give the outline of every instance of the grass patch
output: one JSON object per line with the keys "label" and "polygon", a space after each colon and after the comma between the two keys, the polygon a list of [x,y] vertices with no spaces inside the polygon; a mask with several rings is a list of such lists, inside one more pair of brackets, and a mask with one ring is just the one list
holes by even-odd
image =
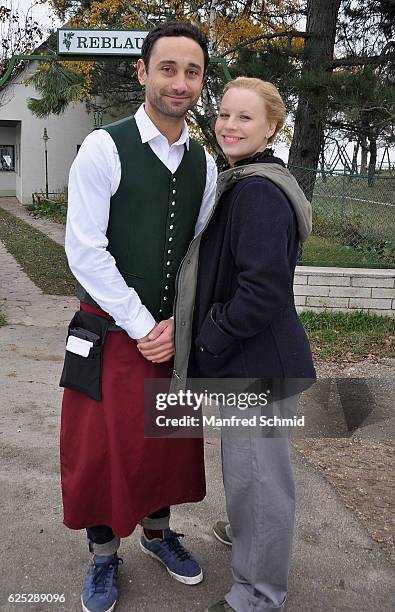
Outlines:
{"label": "grass patch", "polygon": [[54,295],[75,295],[75,281],[69,269],[63,248],[44,234],[8,212],[0,208],[0,237],[6,248],[16,259],[24,271],[30,278],[45,294]]}
{"label": "grass patch", "polygon": [[299,263],[302,265],[350,267],[385,268],[389,267],[388,264],[384,263],[379,255],[374,252],[362,252],[350,246],[343,245],[338,242],[314,235],[307,240],[303,247],[302,257]]}
{"label": "grass patch", "polygon": [[360,221],[360,234],[369,238],[392,241],[395,229],[393,212],[395,177],[375,177],[373,185],[369,185],[369,178],[360,176],[349,178],[339,175],[327,177],[325,182],[318,176],[315,186],[313,200],[313,227],[314,225],[314,215],[325,216],[341,230],[347,217],[352,219],[356,216]]}
{"label": "grass patch", "polygon": [[338,312],[334,313],[326,312],[317,313],[305,311],[299,315],[310,340],[314,356],[322,360],[351,360],[366,357],[395,357],[394,345],[395,335],[395,323],[394,318],[367,314],[362,312],[348,313]]}
{"label": "grass patch", "polygon": [[[365,260],[367,265],[374,267],[393,267],[395,263],[395,223],[394,210],[395,200],[394,196],[395,178],[376,177],[371,185],[367,177],[346,177],[338,176],[328,176],[325,182],[319,176],[316,181],[312,203],[313,217],[313,229],[314,235],[350,248],[355,254],[355,261]],[[350,254],[345,253],[345,266]]]}
{"label": "grass patch", "polygon": [[5,314],[1,312],[1,309],[0,312],[0,327],[4,326],[7,323]]}

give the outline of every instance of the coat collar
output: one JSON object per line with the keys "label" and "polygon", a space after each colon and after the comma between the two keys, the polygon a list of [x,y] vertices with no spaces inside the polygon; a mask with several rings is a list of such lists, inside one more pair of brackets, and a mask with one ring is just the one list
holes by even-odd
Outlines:
{"label": "coat collar", "polygon": [[220,173],[218,179],[216,198],[217,202],[224,193],[235,185],[240,180],[253,176],[258,176],[269,179],[280,189],[284,192],[295,212],[297,218],[300,241],[304,242],[310,234],[312,229],[312,209],[310,204],[296,180],[288,169],[276,163],[253,163],[239,167],[235,167]]}

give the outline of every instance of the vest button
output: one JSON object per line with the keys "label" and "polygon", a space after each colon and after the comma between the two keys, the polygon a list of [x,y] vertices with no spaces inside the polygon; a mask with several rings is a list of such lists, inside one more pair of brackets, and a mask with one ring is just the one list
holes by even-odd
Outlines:
{"label": "vest button", "polygon": [[169,228],[171,231],[174,227],[174,225],[170,225]]}
{"label": "vest button", "polygon": [[175,214],[174,212],[170,214],[171,219],[172,218],[176,215]]}
{"label": "vest button", "polygon": [[173,179],[173,182],[176,182],[176,177],[173,177],[172,181]]}
{"label": "vest button", "polygon": [[171,242],[173,239],[173,237],[169,237],[168,241]]}
{"label": "vest button", "polygon": [[163,300],[166,301],[167,299],[166,295],[165,297],[164,295]]}
{"label": "vest button", "polygon": [[169,289],[169,287],[167,284],[164,289],[167,290]]}
{"label": "vest button", "polygon": [[176,202],[174,201],[172,201],[171,205],[174,206],[175,206]]}
{"label": "vest button", "polygon": [[185,326],[186,324],[185,320],[184,322],[183,320],[181,323],[182,326]]}
{"label": "vest button", "polygon": [[171,191],[173,192],[171,193],[176,194],[176,190],[175,189]]}
{"label": "vest button", "polygon": [[168,278],[170,278],[171,274],[170,276],[170,273],[167,273],[166,276]]}
{"label": "vest button", "polygon": [[171,264],[171,261],[167,261],[166,264],[168,266],[172,265]]}

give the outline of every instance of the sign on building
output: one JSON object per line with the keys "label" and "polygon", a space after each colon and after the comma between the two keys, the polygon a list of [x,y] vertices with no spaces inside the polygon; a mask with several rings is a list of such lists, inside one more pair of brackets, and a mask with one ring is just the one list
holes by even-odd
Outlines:
{"label": "sign on building", "polygon": [[79,55],[98,56],[136,56],[140,55],[143,42],[149,31],[127,30],[107,30],[62,28],[58,30],[58,55],[66,56],[70,55],[74,56]]}

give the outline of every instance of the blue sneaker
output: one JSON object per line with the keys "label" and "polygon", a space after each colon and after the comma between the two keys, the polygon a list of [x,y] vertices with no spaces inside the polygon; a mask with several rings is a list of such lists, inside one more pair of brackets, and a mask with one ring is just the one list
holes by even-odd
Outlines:
{"label": "blue sneaker", "polygon": [[143,552],[159,561],[164,565],[171,576],[184,584],[193,585],[200,583],[203,579],[203,573],[199,565],[182,545],[178,540],[184,534],[178,534],[168,528],[163,531],[163,539],[157,538],[148,541],[143,532],[140,541],[140,547]]}
{"label": "blue sneaker", "polygon": [[115,606],[118,594],[116,585],[118,572],[118,565],[124,561],[116,555],[109,556],[94,556],[89,562],[88,568],[81,597],[82,609],[86,612],[112,612]]}

